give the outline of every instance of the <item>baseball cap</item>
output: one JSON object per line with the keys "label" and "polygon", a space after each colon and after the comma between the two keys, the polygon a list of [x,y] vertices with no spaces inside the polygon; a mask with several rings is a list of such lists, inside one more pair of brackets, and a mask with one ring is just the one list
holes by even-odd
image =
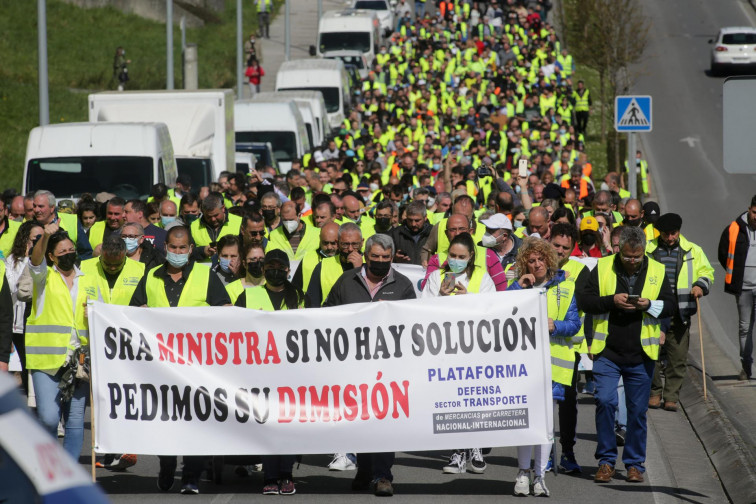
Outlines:
{"label": "baseball cap", "polygon": [[479,222],[489,229],[505,229],[511,231],[513,230],[513,226],[509,218],[505,214],[497,213],[486,219]]}
{"label": "baseball cap", "polygon": [[267,252],[264,259],[264,264],[267,265],[271,263],[275,262],[279,263],[285,267],[288,268],[290,264],[288,255],[283,251],[279,249],[275,249]]}
{"label": "baseball cap", "polygon": [[580,232],[588,230],[594,231],[598,231],[599,227],[598,222],[595,218],[591,216],[587,216],[582,219],[580,225]]}

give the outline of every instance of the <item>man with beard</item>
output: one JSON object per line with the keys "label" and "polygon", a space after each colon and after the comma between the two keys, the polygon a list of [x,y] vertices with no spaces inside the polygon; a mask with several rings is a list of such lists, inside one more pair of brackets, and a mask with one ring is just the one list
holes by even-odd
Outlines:
{"label": "man with beard", "polygon": [[338,228],[338,253],[331,257],[323,259],[313,270],[305,297],[306,308],[322,306],[334,284],[343,273],[354,268],[361,268],[364,261],[362,252],[363,240],[360,228],[354,222],[346,222]]}
{"label": "man with beard", "polygon": [[422,201],[414,201],[408,205],[404,222],[401,226],[394,228],[388,233],[391,237],[396,247],[394,261],[398,263],[421,264],[420,254],[423,246],[429,235],[432,227],[427,221],[426,204]]}
{"label": "man with beard", "polygon": [[305,255],[296,271],[291,283],[305,293],[308,289],[314,269],[326,258],[334,257],[339,251],[338,239],[339,229],[339,225],[333,222],[327,222],[320,230],[320,244],[318,249],[310,251]]}

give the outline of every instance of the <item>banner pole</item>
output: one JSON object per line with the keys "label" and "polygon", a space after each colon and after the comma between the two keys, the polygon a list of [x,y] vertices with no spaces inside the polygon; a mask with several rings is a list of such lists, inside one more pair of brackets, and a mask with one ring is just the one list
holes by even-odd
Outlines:
{"label": "banner pole", "polygon": [[93,483],[96,483],[96,472],[95,449],[95,426],[93,394],[93,386],[91,380],[92,373],[90,369],[90,411],[91,433],[91,474]]}

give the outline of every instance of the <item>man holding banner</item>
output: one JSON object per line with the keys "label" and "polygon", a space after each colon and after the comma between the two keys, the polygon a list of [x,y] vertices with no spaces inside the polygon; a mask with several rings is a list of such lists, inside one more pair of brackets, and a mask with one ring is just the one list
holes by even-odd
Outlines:
{"label": "man holding banner", "polygon": [[[346,304],[372,302],[387,300],[398,300],[415,299],[416,295],[411,281],[390,267],[395,253],[394,243],[388,235],[376,234],[368,239],[365,248],[365,265],[345,272],[336,282],[326,300],[324,306],[337,306]],[[376,496],[392,496],[393,492],[391,468],[396,454],[392,452],[383,453],[362,453],[357,455],[358,472],[352,483],[352,490],[364,490],[371,487]]]}
{"label": "man holding banner", "polygon": [[[177,226],[170,229],[166,236],[166,262],[150,271],[139,282],[130,303],[131,306],[144,306],[152,308],[198,306],[217,306],[230,305],[230,299],[221,281],[206,265],[190,260],[193,247],[190,243],[190,230],[183,226]],[[203,466],[204,457],[184,456],[181,494],[199,494],[198,483]],[[173,487],[177,462],[177,456],[160,456],[160,469],[157,485],[160,490],[168,491]]]}

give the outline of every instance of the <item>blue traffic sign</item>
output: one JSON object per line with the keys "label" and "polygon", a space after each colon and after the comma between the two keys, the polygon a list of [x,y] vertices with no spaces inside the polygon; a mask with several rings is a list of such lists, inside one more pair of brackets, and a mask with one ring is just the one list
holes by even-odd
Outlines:
{"label": "blue traffic sign", "polygon": [[619,132],[647,132],[652,130],[652,96],[617,96],[615,99],[615,130]]}

